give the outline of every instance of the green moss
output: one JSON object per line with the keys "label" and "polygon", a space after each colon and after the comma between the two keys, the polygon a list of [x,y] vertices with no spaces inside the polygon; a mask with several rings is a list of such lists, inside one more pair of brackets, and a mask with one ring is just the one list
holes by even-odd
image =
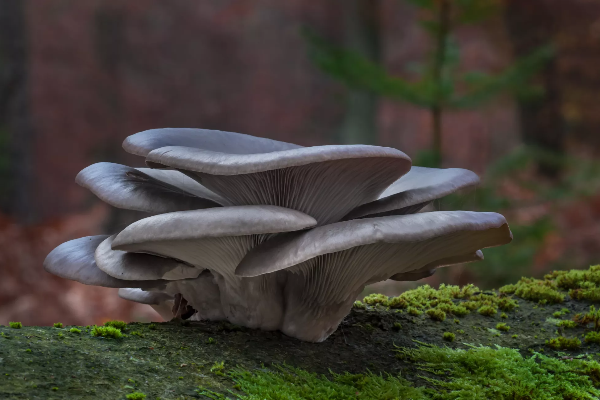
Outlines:
{"label": "green moss", "polygon": [[511,311],[515,310],[518,306],[518,304],[514,299],[507,297],[502,297],[498,299],[497,304],[498,308],[503,311]]}
{"label": "green moss", "polygon": [[140,392],[136,392],[126,395],[126,399],[131,400],[143,400],[147,397],[144,393]]}
{"label": "green moss", "polygon": [[156,324],[150,324],[148,327],[149,330],[156,330],[157,328]]}
{"label": "green moss", "polygon": [[517,284],[504,286],[499,289],[500,292],[506,294],[514,294],[519,297],[533,301],[545,301],[552,304],[556,303],[560,303],[564,301],[565,296],[557,290],[557,286],[555,282],[551,280],[541,280],[530,278],[522,278]]}
{"label": "green moss", "polygon": [[509,326],[505,323],[498,323],[496,326],[496,328],[497,330],[506,332],[510,330],[510,326]]}
{"label": "green moss", "polygon": [[507,314],[503,312],[502,314],[501,312],[500,318],[505,319],[509,318],[508,317]]}
{"label": "green moss", "polygon": [[584,341],[587,343],[593,343],[600,344],[600,332],[592,331],[591,331],[587,333],[586,332]]}
{"label": "green moss", "polygon": [[574,350],[578,349],[581,345],[581,341],[577,338],[567,338],[563,336],[559,336],[559,337],[547,340],[546,340],[545,344],[549,347],[556,350]]}
{"label": "green moss", "polygon": [[393,329],[397,331],[398,331],[402,329],[402,324],[398,322],[395,322],[393,326]]}
{"label": "green moss", "polygon": [[137,336],[143,338],[144,336],[141,332],[137,331],[134,331],[129,334],[132,336]]}
{"label": "green moss", "polygon": [[554,318],[559,318],[566,314],[570,312],[570,310],[566,308],[563,308],[559,311],[557,311],[552,314]]}
{"label": "green moss", "polygon": [[[261,369],[250,371],[236,368],[226,375],[244,395],[239,397],[251,400],[280,400],[284,399],[335,400],[366,399],[373,400],[408,399],[423,400],[478,399],[482,398],[497,399],[543,399],[552,400],[575,399],[590,399],[600,396],[600,390],[593,385],[598,381],[600,366],[596,361],[575,359],[567,361],[554,359],[535,352],[530,358],[524,358],[517,350],[502,348],[477,347],[464,350],[434,347],[400,350],[402,358],[410,359],[425,371],[444,371],[444,378],[425,378],[429,387],[418,387],[399,376],[370,374],[333,374],[329,377],[286,366],[276,366],[272,369]],[[226,395],[201,387],[197,394],[213,399],[226,399]]]}
{"label": "green moss", "polygon": [[210,336],[206,342],[206,344],[215,344],[218,342],[213,338],[211,337]]}
{"label": "green moss", "polygon": [[71,333],[75,333],[80,334],[81,332],[81,330],[77,328],[74,327],[69,330]]}
{"label": "green moss", "polygon": [[123,336],[121,330],[113,327],[111,326],[94,326],[91,331],[91,335],[97,337],[112,338],[117,339],[122,337]]}
{"label": "green moss", "polygon": [[63,324],[61,322],[57,322],[53,324],[53,327],[56,328],[63,328]]}
{"label": "green moss", "polygon": [[414,307],[408,307],[407,309],[407,313],[410,315],[414,316],[418,316],[422,314],[422,312],[421,311]]}
{"label": "green moss", "polygon": [[557,325],[557,326],[565,328],[574,328],[578,325],[577,324],[575,321],[570,320],[561,320]]}
{"label": "green moss", "polygon": [[366,309],[366,305],[362,302],[360,301],[356,301],[353,303],[353,307],[356,309]]}
{"label": "green moss", "polygon": [[514,334],[510,337],[514,339],[518,338],[518,335],[517,334]]}
{"label": "green moss", "polygon": [[446,317],[446,313],[444,311],[437,309],[430,309],[426,311],[426,314],[432,319],[436,321],[444,321]]}
{"label": "green moss", "polygon": [[460,317],[466,316],[466,315],[470,313],[470,312],[466,307],[459,305],[454,305],[450,308],[449,312],[454,315]]}
{"label": "green moss", "polygon": [[594,330],[599,331],[600,329],[600,310],[596,310],[594,306],[590,306],[589,312],[585,314],[580,313],[575,315],[573,319],[575,322],[583,326],[587,326],[588,324],[593,323],[594,325]]}
{"label": "green moss", "polygon": [[123,322],[125,321],[112,320],[104,323],[105,328],[106,327],[110,327],[118,329],[122,331],[123,330],[127,327],[127,323]]}
{"label": "green moss", "polygon": [[455,340],[455,334],[451,332],[444,332],[443,335],[443,339],[447,341],[451,342]]}
{"label": "green moss", "polygon": [[220,376],[224,376],[224,372],[225,368],[224,365],[224,361],[220,361],[222,362],[215,362],[210,369],[210,372],[216,375]]}
{"label": "green moss", "polygon": [[485,316],[492,316],[496,314],[497,313],[497,309],[495,307],[487,305],[483,305],[485,306],[481,306],[478,310],[478,313]]}
{"label": "green moss", "polygon": [[388,305],[390,308],[399,309],[403,309],[408,307],[408,302],[403,298],[399,296],[398,297],[394,297],[388,300]]}
{"label": "green moss", "polygon": [[22,327],[22,323],[20,322],[9,322],[9,327],[13,329],[21,329]]}
{"label": "green moss", "polygon": [[383,306],[388,307],[388,300],[389,300],[388,296],[386,296],[382,294],[372,294],[367,296],[363,299],[363,303],[364,303],[371,306],[379,304]]}

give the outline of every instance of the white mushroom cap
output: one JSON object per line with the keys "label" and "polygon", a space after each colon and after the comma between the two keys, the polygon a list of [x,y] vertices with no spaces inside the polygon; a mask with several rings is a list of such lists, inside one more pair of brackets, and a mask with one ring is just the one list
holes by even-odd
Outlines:
{"label": "white mushroom cap", "polygon": [[[481,248],[495,246],[511,242],[512,236],[503,215],[495,213],[460,211],[450,211],[370,218],[341,222],[320,227],[304,232],[290,233],[276,237],[250,251],[236,269],[236,275],[247,277],[256,276],[297,266],[296,270],[301,269],[300,264],[320,256],[328,257],[332,260],[345,257],[343,252],[350,251],[356,253],[355,249],[375,245],[383,245],[398,253],[398,259],[388,259],[386,264],[378,257],[387,257],[383,252],[374,255],[370,258],[363,260],[353,254],[353,262],[360,271],[352,271],[368,275],[383,268],[391,270],[389,276],[398,273],[414,271],[434,262],[475,252]],[[428,249],[417,253],[416,248]],[[373,266],[368,269],[365,264]]]}
{"label": "white mushroom cap", "polygon": [[98,268],[113,277],[124,280],[156,280],[160,279],[169,280],[175,280],[195,278],[203,271],[173,259],[149,254],[131,253],[112,249],[111,246],[116,235],[109,237],[99,244],[95,252],[95,258]]}
{"label": "white mushroom cap", "polygon": [[[118,208],[140,211],[156,214],[177,211],[208,208],[222,206],[215,200],[220,197],[215,194],[206,198],[198,197],[200,184],[196,183],[196,193],[192,193],[165,181],[166,174],[162,174],[164,178],[159,180],[144,172],[119,164],[102,162],[90,166],[81,171],[76,178],[76,182],[83,187],[87,188],[105,202]],[[203,188],[204,193],[210,193],[209,189]],[[171,172],[177,174],[184,175],[176,171]]]}
{"label": "white mushroom cap", "polygon": [[213,192],[185,174],[179,171],[171,170],[144,168],[135,168],[139,171],[155,179],[176,187],[184,191],[192,194],[200,198],[210,200],[224,206],[231,205],[227,200]]}
{"label": "white mushroom cap", "polygon": [[107,274],[98,268],[94,256],[95,251],[99,244],[106,240],[108,236],[103,235],[80,238],[63,243],[54,249],[46,258],[44,262],[44,267],[46,271],[60,277],[72,280],[89,285],[117,288],[131,287],[144,288],[160,287],[165,285],[166,281],[159,280],[153,281],[127,281],[115,278]]}
{"label": "white mushroom cap", "polygon": [[149,305],[159,305],[169,301],[173,301],[173,296],[161,291],[146,291],[141,289],[135,288],[121,288],[117,291],[120,298],[131,301]]}
{"label": "white mushroom cap", "polygon": [[480,261],[484,259],[484,256],[481,250],[478,250],[474,253],[470,253],[462,255],[444,258],[430,263],[418,270],[410,272],[395,274],[388,279],[399,281],[416,281],[433,275],[437,268],[447,266],[458,264],[468,263],[476,261]]}
{"label": "white mushroom cap", "polygon": [[220,274],[233,276],[233,271],[248,250],[265,239],[268,234],[306,229],[316,225],[316,219],[297,211],[274,206],[240,206],[178,212],[158,215],[140,220],[130,225],[117,235],[111,245],[114,250],[149,253],[178,259],[202,269],[210,269]]}
{"label": "white mushroom cap", "polygon": [[210,151],[203,149],[175,146],[165,147],[154,150],[148,154],[147,164],[154,167],[169,167],[181,170],[235,205],[269,204],[298,210],[314,217],[320,225],[338,221],[351,210],[362,204],[376,200],[385,189],[410,169],[411,159],[397,149],[373,146],[354,145],[350,146],[320,146],[245,155]]}
{"label": "white mushroom cap", "polygon": [[173,305],[173,297],[163,292],[150,292],[139,289],[131,288],[121,288],[118,292],[119,297],[128,300],[148,305],[154,309],[165,321],[170,321],[173,317],[172,309]]}
{"label": "white mushroom cap", "polygon": [[123,148],[130,153],[145,157],[153,150],[168,146],[182,146],[236,154],[244,154],[263,153],[298,148],[302,146],[289,143],[237,133],[214,130],[186,128],[164,128],[144,131],[127,137],[123,143]]}
{"label": "white mushroom cap", "polygon": [[377,200],[361,205],[350,212],[344,219],[348,220],[367,217],[373,217],[389,215],[401,215],[415,213],[430,202],[464,188],[472,187],[479,183],[479,177],[471,171],[464,169],[452,168],[444,169],[417,167],[413,166],[409,172],[391,185],[381,194]]}

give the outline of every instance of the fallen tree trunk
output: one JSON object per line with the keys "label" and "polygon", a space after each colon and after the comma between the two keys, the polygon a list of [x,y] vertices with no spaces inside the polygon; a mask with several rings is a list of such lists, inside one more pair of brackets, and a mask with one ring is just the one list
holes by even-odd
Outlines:
{"label": "fallen tree trunk", "polygon": [[511,398],[528,399],[597,398],[600,386],[600,365],[594,361],[600,351],[600,314],[589,308],[597,300],[595,282],[600,282],[600,270],[593,267],[587,271],[549,274],[545,280],[525,280],[492,292],[483,292],[472,286],[461,288],[443,285],[439,290],[424,286],[394,298],[373,294],[357,304],[335,333],[323,343],[305,343],[279,333],[251,330],[223,323],[174,321],[160,324],[132,323],[122,327],[122,338],[109,337],[120,333],[96,330],[92,327],[0,327],[0,399],[44,399],[65,398],[92,399],[143,398],[142,392],[149,399],[227,398],[272,399],[414,399]]}

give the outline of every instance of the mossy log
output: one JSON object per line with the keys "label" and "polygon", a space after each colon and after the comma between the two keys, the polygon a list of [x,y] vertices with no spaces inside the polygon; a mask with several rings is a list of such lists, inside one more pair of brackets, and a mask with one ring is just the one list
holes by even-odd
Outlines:
{"label": "mossy log", "polygon": [[552,273],[541,280],[526,279],[495,291],[483,292],[473,286],[431,288],[424,286],[392,299],[375,294],[358,303],[333,335],[323,343],[305,343],[276,332],[257,331],[222,323],[175,321],[157,324],[130,323],[125,326],[115,323],[108,329],[62,326],[50,327],[0,326],[0,399],[142,399],[216,399],[223,398],[274,399],[468,399],[472,398],[575,399],[597,398],[600,393],[600,364],[595,361],[600,353],[600,314],[594,307],[600,282],[600,268],[593,266],[590,270]]}

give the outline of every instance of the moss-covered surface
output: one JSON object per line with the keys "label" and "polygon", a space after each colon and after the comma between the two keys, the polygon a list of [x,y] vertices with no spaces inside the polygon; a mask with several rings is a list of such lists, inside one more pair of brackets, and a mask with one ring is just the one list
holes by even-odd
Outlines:
{"label": "moss-covered surface", "polygon": [[[121,326],[123,336],[119,338],[93,336],[94,327],[51,327],[0,327],[0,399],[123,399],[134,393],[145,394],[147,399],[179,399],[236,397],[228,391],[253,399],[308,399],[481,398],[555,399],[566,398],[578,399],[595,398],[594,385],[600,386],[600,367],[595,361],[600,353],[599,334],[589,332],[600,332],[600,313],[593,308],[595,296],[580,296],[582,289],[594,294],[597,277],[600,284],[600,270],[592,268],[588,272],[550,274],[545,280],[525,280],[520,283],[522,298],[513,290],[482,292],[472,286],[461,288],[445,286],[439,290],[423,287],[394,298],[371,296],[356,306],[334,334],[322,344],[304,343],[275,332],[264,332],[236,327],[226,323],[178,322]],[[305,388],[277,398],[273,393],[281,394],[284,387]],[[541,387],[553,396],[536,397]],[[510,391],[510,397],[502,397],[503,390]],[[544,293],[545,288],[552,289],[552,296]],[[484,307],[498,310],[481,312]],[[559,372],[562,379],[551,378]],[[108,326],[116,329],[117,322]]]}

